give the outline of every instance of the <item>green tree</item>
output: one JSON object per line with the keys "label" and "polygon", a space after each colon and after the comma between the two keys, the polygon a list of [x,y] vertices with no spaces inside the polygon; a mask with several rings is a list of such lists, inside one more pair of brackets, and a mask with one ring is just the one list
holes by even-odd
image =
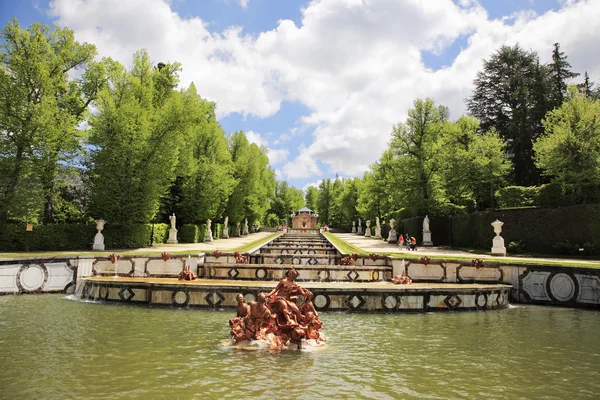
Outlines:
{"label": "green tree", "polygon": [[503,46],[484,62],[483,71],[478,72],[473,94],[467,101],[467,107],[471,115],[475,116],[481,123],[481,130],[486,131],[494,127],[506,142],[509,155],[514,166],[514,182],[520,185],[531,185],[539,183],[539,172],[535,166],[533,159],[532,142],[544,131],[541,121],[546,113],[552,106],[548,99],[549,94],[548,69],[540,65],[537,53],[523,50],[518,44],[512,47]]}
{"label": "green tree", "polygon": [[426,213],[435,208],[438,194],[438,183],[436,174],[440,166],[439,157],[441,146],[440,135],[448,116],[448,109],[443,106],[438,106],[430,99],[423,100],[419,99],[414,102],[414,109],[409,110],[406,122],[397,124],[393,128],[390,146],[393,156],[397,159],[394,173],[400,181],[401,188],[404,193],[404,200],[410,207]]}
{"label": "green tree", "polygon": [[554,110],[548,114],[544,121],[545,133],[534,144],[536,162],[546,175],[559,182],[573,184],[581,191],[582,184],[588,183],[599,184],[600,179],[600,102],[578,93],[574,87],[569,93],[569,97],[560,108]]}
{"label": "green tree", "polygon": [[561,106],[567,93],[567,81],[580,75],[579,73],[570,72],[571,65],[567,61],[567,57],[560,50],[560,43],[554,43],[554,48],[552,56],[552,62],[548,65],[548,69],[551,86],[550,97],[550,109],[556,108]]}
{"label": "green tree", "polygon": [[271,200],[269,214],[273,214],[277,216],[279,222],[284,222],[289,225],[290,223],[290,215],[294,212],[302,207],[304,203],[304,197],[302,191],[294,187],[290,187],[287,181],[277,181],[276,183],[274,195],[273,199]]}
{"label": "green tree", "polygon": [[462,212],[471,210],[475,204],[479,210],[494,206],[494,196],[495,190],[504,185],[510,171],[511,165],[505,153],[505,143],[497,132],[493,129],[483,133],[479,134],[479,123],[475,118],[464,116],[454,123],[446,123],[443,134],[441,138],[443,151],[441,157],[444,168],[440,168],[441,180],[447,201],[444,207],[448,213]]}
{"label": "green tree", "polygon": [[181,148],[177,170],[177,177],[171,187],[169,194],[163,201],[163,214],[162,219],[166,221],[169,214],[176,213],[181,219],[182,223],[202,223],[208,219],[221,219],[224,211],[235,184],[233,176],[233,164],[224,132],[216,120],[216,104],[203,99],[197,94],[196,87],[192,84],[183,94],[186,123],[185,134],[185,145]]}
{"label": "green tree", "polygon": [[[52,199],[55,194],[54,183],[59,170],[59,162],[68,162],[78,155],[83,132],[77,129],[78,123],[84,118],[86,109],[104,82],[103,65],[92,62],[97,50],[94,45],[75,42],[72,30],[35,23],[25,30],[21,28],[17,20],[13,18],[0,34],[0,168],[0,231],[3,231],[8,218],[32,218],[45,199],[45,221],[52,222]],[[68,78],[73,71],[82,71],[81,78]]]}
{"label": "green tree", "polygon": [[318,219],[320,223],[325,224],[330,224],[331,200],[331,179],[327,178],[322,180],[319,184],[318,188],[317,209],[319,214]]}
{"label": "green tree", "polygon": [[135,53],[131,71],[127,71],[117,62],[109,63],[109,85],[100,92],[97,103],[98,114],[90,117],[90,143],[92,147],[89,167],[91,188],[91,209],[94,215],[116,224],[148,223],[158,211],[161,197],[165,195],[175,177],[175,171],[185,125],[184,109],[182,96],[173,89],[177,82],[178,63],[163,69],[153,68],[147,52],[143,50]]}
{"label": "green tree", "polygon": [[594,97],[594,90],[591,88],[594,86],[594,82],[589,81],[589,76],[587,72],[588,71],[585,71],[584,76],[584,81],[580,84],[577,85],[578,88],[580,92],[581,93],[588,97]]}
{"label": "green tree", "polygon": [[225,214],[233,221],[242,221],[246,218],[252,223],[262,220],[270,206],[270,201],[274,196],[276,181],[274,172],[268,165],[268,159],[265,149],[249,143],[244,133],[240,131],[229,136],[229,149],[234,167],[233,176],[235,180],[235,187],[230,195]]}
{"label": "green tree", "polygon": [[317,207],[318,190],[317,188],[313,186],[309,186],[306,191],[305,200],[305,206],[315,212],[318,212]]}

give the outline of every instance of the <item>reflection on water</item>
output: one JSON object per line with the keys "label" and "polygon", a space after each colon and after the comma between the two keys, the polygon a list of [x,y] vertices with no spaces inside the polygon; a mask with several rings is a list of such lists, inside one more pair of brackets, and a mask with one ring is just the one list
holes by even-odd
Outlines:
{"label": "reflection on water", "polygon": [[323,313],[324,331],[330,339],[326,351],[311,353],[286,352],[275,354],[264,351],[238,351],[221,347],[220,343],[228,334],[227,322],[233,312],[161,309],[70,301],[62,295],[0,296],[0,398],[58,398],[171,398],[373,398],[377,399],[418,398],[444,399],[451,398],[595,398],[600,392],[600,315],[597,311],[527,306],[492,312],[378,315],[372,314]]}

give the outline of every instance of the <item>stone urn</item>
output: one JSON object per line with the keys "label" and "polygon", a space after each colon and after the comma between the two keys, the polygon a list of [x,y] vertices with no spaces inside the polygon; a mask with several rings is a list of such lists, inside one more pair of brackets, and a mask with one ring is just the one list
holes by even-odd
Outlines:
{"label": "stone urn", "polygon": [[490,224],[493,226],[496,235],[493,240],[493,246],[491,250],[492,255],[499,256],[506,256],[506,248],[504,245],[504,239],[499,235],[502,231],[503,222],[499,221],[500,220],[496,220]]}

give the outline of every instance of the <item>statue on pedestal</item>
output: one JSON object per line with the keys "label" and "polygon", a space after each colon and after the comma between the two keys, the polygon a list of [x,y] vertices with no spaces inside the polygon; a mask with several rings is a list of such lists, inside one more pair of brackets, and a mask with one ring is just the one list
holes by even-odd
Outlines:
{"label": "statue on pedestal", "polygon": [[95,221],[97,225],[96,226],[97,232],[94,238],[93,249],[94,250],[105,250],[104,239],[104,238],[101,232],[103,228],[105,221],[102,219],[100,219]]}
{"label": "statue on pedestal", "polygon": [[395,230],[396,223],[395,219],[391,218],[389,222],[390,228],[389,234],[387,239],[388,243],[394,243],[394,245],[397,241],[398,240],[397,233]]}
{"label": "statue on pedestal", "polygon": [[362,235],[363,233],[362,226],[362,222],[361,218],[358,218],[358,224],[357,233],[358,235]]}
{"label": "statue on pedestal", "polygon": [[176,244],[178,243],[177,236],[176,221],[176,217],[174,213],[169,217],[171,227],[169,230],[169,237],[167,241],[167,243],[172,244]]}
{"label": "statue on pedestal", "polygon": [[229,238],[228,227],[228,217],[226,216],[224,220],[223,226],[222,233],[221,237],[226,239]]}
{"label": "statue on pedestal", "polygon": [[429,228],[430,222],[428,215],[426,215],[423,221],[423,246],[433,246],[433,245],[431,237],[431,232]]}
{"label": "statue on pedestal", "polygon": [[207,242],[212,242],[213,239],[212,228],[211,226],[212,222],[210,219],[207,219],[206,224],[206,229],[204,241]]}
{"label": "statue on pedestal", "polygon": [[365,235],[363,236],[367,237],[371,237],[371,227],[370,229],[371,222],[370,220],[366,220],[366,224]]}
{"label": "statue on pedestal", "polygon": [[376,222],[375,233],[374,238],[376,239],[380,239],[382,238],[381,233],[381,227],[379,217],[376,217]]}

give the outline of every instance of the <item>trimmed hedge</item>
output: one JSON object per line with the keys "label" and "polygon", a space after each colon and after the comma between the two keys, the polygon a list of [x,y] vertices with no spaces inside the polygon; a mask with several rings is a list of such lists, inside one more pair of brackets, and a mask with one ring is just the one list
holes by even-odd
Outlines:
{"label": "trimmed hedge", "polygon": [[[184,243],[196,243],[203,242],[205,237],[206,229],[206,224],[185,224],[179,231],[178,236],[179,242]],[[218,223],[212,223],[211,227],[213,234],[213,239],[217,239],[221,237],[222,233],[222,224]]]}
{"label": "trimmed hedge", "polygon": [[200,236],[200,230],[198,225],[192,224],[184,224],[180,229],[178,233],[178,241],[181,243],[198,243]]}
{"label": "trimmed hedge", "polygon": [[91,250],[94,236],[96,232],[95,225],[79,224],[62,224],[34,225],[32,232],[26,232],[25,228],[25,224],[8,224],[5,230],[0,235],[0,251],[24,251],[28,248],[31,251],[56,250],[74,250],[87,249]]}
{"label": "trimmed hedge", "polygon": [[[31,251],[91,250],[96,230],[95,225],[87,224],[58,224],[34,225],[32,232],[26,232],[24,224],[8,224],[4,232],[0,233],[0,251],[24,251],[28,248]],[[106,249],[123,249],[147,247],[151,243],[152,228],[151,224],[124,226],[106,224],[102,232]],[[168,236],[168,224],[154,224],[154,243],[164,243]]]}
{"label": "trimmed hedge", "polygon": [[491,248],[494,234],[491,224],[494,220],[498,219],[504,223],[501,235],[504,239],[506,247],[510,242],[522,241],[525,251],[551,254],[557,252],[556,243],[568,241],[582,247],[584,243],[593,246],[600,243],[600,204],[584,204],[558,208],[530,209],[510,209],[479,212],[466,215],[454,216],[451,220],[453,245],[460,247]]}

